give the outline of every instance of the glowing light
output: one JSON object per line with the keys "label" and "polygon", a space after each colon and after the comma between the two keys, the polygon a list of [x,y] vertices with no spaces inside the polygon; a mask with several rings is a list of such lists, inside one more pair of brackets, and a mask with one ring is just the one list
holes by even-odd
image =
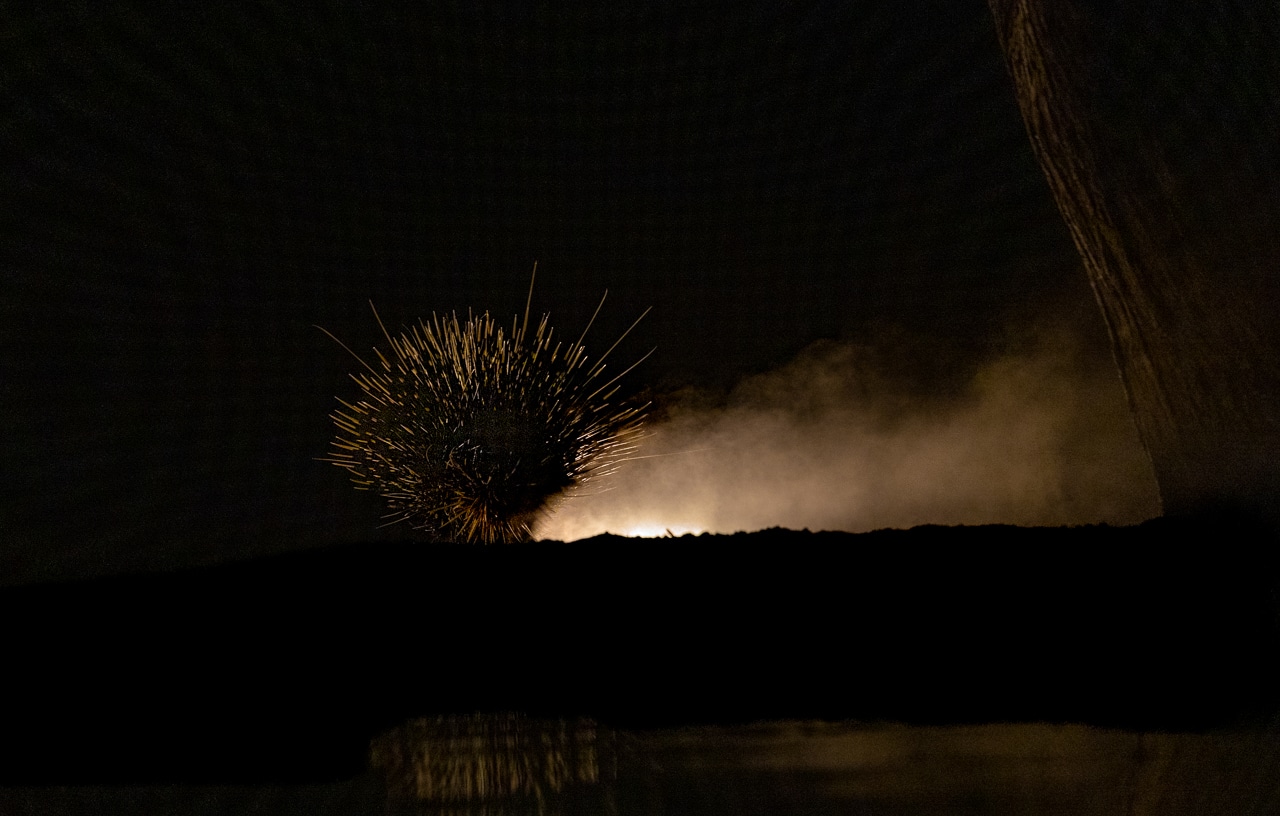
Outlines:
{"label": "glowing light", "polygon": [[648,538],[675,537],[687,534],[701,534],[706,529],[687,526],[677,525],[670,527],[659,524],[639,524],[627,528],[619,534],[625,537],[636,538]]}
{"label": "glowing light", "polygon": [[765,530],[772,527],[856,532],[930,524],[1133,524],[1159,513],[1154,481],[1113,371],[1085,367],[1070,333],[1048,326],[1035,346],[994,359],[976,372],[965,391],[955,398],[921,401],[860,347],[828,341],[813,345],[785,367],[748,378],[721,401],[696,397],[667,403],[621,474],[604,488],[579,495],[539,523],[536,537],[564,541],[582,540],[606,533],[638,537]]}

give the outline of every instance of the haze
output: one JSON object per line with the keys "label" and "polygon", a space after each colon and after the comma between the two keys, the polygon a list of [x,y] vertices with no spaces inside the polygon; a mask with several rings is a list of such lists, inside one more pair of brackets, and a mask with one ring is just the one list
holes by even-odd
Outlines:
{"label": "haze", "polygon": [[926,396],[914,392],[901,373],[883,369],[877,349],[833,341],[817,341],[782,368],[745,378],[724,395],[689,388],[663,401],[664,418],[654,424],[637,457],[604,482],[591,483],[536,529],[539,538],[574,540],[606,532],[636,536],[757,530],[776,527],[855,531],[920,525],[1004,523],[1026,525],[1133,524],[1159,514],[1158,498],[1150,467],[1130,419],[1118,375],[1084,359],[1077,335],[1060,323],[1035,327],[1020,347],[982,365],[957,394]]}

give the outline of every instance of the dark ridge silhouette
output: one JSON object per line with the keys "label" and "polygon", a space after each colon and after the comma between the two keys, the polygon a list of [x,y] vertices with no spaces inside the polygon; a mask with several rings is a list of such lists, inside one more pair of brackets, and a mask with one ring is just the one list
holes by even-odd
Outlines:
{"label": "dark ridge silhouette", "polygon": [[370,738],[415,716],[512,710],[543,717],[587,716],[621,730],[806,718],[938,724],[1045,721],[1164,731],[1211,730],[1263,716],[1275,706],[1275,534],[1240,521],[1163,518],[1134,527],[925,527],[858,534],[787,531],[645,540],[604,536],[576,543],[542,542],[493,547],[368,543],[169,573],[11,587],[0,591],[0,611],[6,621],[6,712],[0,730],[0,784],[186,781],[294,781],[344,778],[366,768]]}

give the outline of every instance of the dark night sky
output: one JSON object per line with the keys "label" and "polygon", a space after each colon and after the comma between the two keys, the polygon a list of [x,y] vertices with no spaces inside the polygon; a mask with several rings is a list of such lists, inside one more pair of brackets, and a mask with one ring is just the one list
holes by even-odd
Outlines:
{"label": "dark night sky", "polygon": [[570,335],[582,327],[606,287],[610,298],[591,335],[602,345],[651,305],[655,309],[625,345],[634,356],[658,347],[636,376],[661,392],[685,384],[720,388],[784,364],[816,339],[878,344],[910,391],[946,394],[1004,351],[1012,330],[1049,314],[1073,327],[1090,371],[1110,372],[1104,332],[1072,246],[1033,159],[983,0],[842,2],[397,4],[271,0],[267,3],[157,7],[120,2],[47,4],[37,12],[9,12],[0,57],[5,99],[0,127],[2,319],[0,557],[7,580],[194,562],[401,532],[374,530],[378,506],[324,463],[335,394],[350,396],[353,361],[313,326],[322,325],[360,352],[381,341],[368,300],[392,328],[437,311],[486,309],[506,319],[522,309],[532,262],[540,262],[534,306]]}

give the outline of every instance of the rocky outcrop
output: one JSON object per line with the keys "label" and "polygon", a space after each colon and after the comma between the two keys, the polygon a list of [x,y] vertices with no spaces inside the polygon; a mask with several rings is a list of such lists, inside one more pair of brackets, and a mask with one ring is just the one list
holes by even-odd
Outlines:
{"label": "rocky outcrop", "polygon": [[1165,0],[1137,5],[1101,0],[989,0],[1032,145],[1079,252],[1108,326],[1137,427],[1151,457],[1166,515],[1235,508],[1280,520],[1280,288],[1280,195],[1272,168],[1280,166],[1280,50],[1280,6],[1233,0]]}

